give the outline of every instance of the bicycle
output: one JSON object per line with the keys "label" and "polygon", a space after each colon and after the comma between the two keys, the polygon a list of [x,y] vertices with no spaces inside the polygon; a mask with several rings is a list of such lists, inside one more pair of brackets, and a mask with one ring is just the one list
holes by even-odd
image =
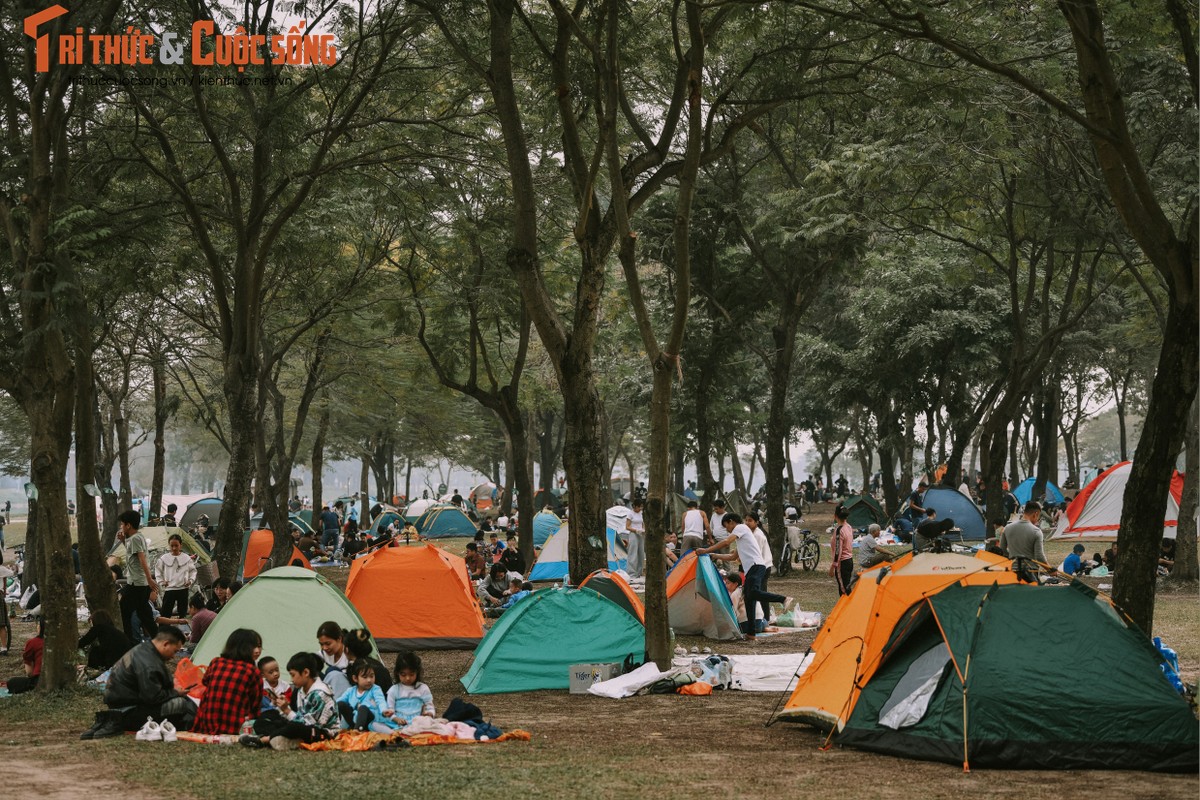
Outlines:
{"label": "bicycle", "polygon": [[794,566],[798,566],[807,571],[815,570],[820,562],[820,546],[819,541],[812,531],[807,529],[800,529],[790,526],[787,530],[787,537],[776,568],[777,574],[782,577],[788,574]]}

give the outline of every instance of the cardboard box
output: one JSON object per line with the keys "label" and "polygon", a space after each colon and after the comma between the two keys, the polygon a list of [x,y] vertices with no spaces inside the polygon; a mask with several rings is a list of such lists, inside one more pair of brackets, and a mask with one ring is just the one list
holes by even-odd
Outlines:
{"label": "cardboard box", "polygon": [[621,674],[621,663],[603,663],[599,664],[581,664],[569,666],[569,694],[587,694],[590,686],[596,683],[611,679]]}

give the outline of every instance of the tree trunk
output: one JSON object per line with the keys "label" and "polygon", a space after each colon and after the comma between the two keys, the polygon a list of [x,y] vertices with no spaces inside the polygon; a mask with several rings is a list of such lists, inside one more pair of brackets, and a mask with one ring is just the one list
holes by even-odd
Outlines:
{"label": "tree trunk", "polygon": [[1147,635],[1152,635],[1156,584],[1155,572],[1173,465],[1180,450],[1187,425],[1180,422],[1189,418],[1196,396],[1200,358],[1197,330],[1200,323],[1195,294],[1189,292],[1169,305],[1162,346],[1141,436],[1134,454],[1129,481],[1125,491],[1118,539],[1121,555],[1121,567],[1114,580],[1113,598]]}
{"label": "tree trunk", "polygon": [[[74,571],[71,550],[71,534],[67,512],[66,475],[71,443],[73,407],[75,400],[74,371],[66,370],[47,387],[52,393],[34,393],[25,408],[31,427],[31,478],[39,493],[35,512],[38,543],[38,583],[42,600],[42,612],[45,623],[44,652],[38,691],[47,692],[73,685],[76,679],[74,660],[79,636],[76,612]],[[57,353],[65,359],[65,347]]]}
{"label": "tree trunk", "polygon": [[319,519],[323,504],[323,475],[325,442],[330,424],[330,415],[328,404],[324,403],[320,414],[317,431],[314,439],[311,458],[312,474],[311,502],[312,514],[312,526],[319,534],[321,530]]}
{"label": "tree trunk", "polygon": [[162,353],[156,349],[151,355],[151,367],[153,387],[155,428],[153,442],[153,466],[149,514],[152,518],[160,516],[161,512],[165,467],[165,429],[170,413],[167,401],[167,384],[164,357]]}
{"label": "tree trunk", "polygon": [[248,521],[252,478],[256,469],[256,441],[261,434],[257,414],[255,378],[257,371],[255,354],[239,359],[231,356],[226,362],[225,394],[229,421],[229,436],[230,454],[217,533],[215,552],[220,575],[232,578],[241,574],[241,549],[243,533]]}
{"label": "tree trunk", "polygon": [[1185,438],[1185,479],[1179,512],[1176,543],[1176,559],[1170,577],[1173,582],[1194,582],[1200,579],[1200,567],[1197,554],[1197,516],[1200,481],[1200,401],[1193,401],[1188,428]]}
{"label": "tree trunk", "polygon": [[[130,453],[129,424],[124,407],[115,409],[117,415],[115,420],[119,475],[119,507],[122,512],[132,510],[132,490],[130,472]],[[145,513],[143,509],[143,519],[145,519]]]}
{"label": "tree trunk", "polygon": [[84,487],[89,484],[101,486],[97,469],[98,434],[96,425],[98,413],[91,334],[86,317],[80,316],[76,323],[77,361],[78,378],[76,382],[75,437],[75,469],[77,518],[77,535],[79,547],[80,570],[88,609],[108,611],[114,620],[120,619],[116,586],[102,550],[95,498],[87,493]]}
{"label": "tree trunk", "polygon": [[742,495],[743,499],[749,499],[748,485],[742,466],[735,441],[731,441],[729,447],[730,457],[735,489]]}
{"label": "tree trunk", "polygon": [[608,483],[603,407],[595,377],[591,354],[575,353],[564,366],[562,386],[564,397],[565,443],[563,455],[570,495],[569,532],[570,537],[569,570],[572,585],[578,585],[590,572],[607,567],[607,545],[604,534],[608,505],[604,493]]}
{"label": "tree trunk", "polygon": [[1036,429],[1038,444],[1038,452],[1035,482],[1032,496],[1037,499],[1044,496],[1047,482],[1057,483],[1058,441],[1056,434],[1060,415],[1058,382],[1051,382],[1044,387],[1041,405],[1036,420]]}

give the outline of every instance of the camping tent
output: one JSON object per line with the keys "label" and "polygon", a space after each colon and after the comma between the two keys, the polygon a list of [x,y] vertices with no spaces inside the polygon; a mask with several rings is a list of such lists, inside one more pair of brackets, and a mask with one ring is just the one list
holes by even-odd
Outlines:
{"label": "camping tent", "polygon": [[447,504],[436,504],[428,507],[414,524],[418,531],[424,538],[431,539],[453,537],[473,537],[477,529],[475,525],[470,519],[460,508]]}
{"label": "camping tent", "polygon": [[[568,547],[569,538],[568,523],[564,522],[556,533],[549,538],[542,547],[538,558],[529,574],[529,581],[548,581],[565,579],[569,574]],[[610,570],[625,569],[627,554],[624,547],[616,540],[615,533],[611,530],[606,530],[607,548],[607,562]]]}
{"label": "camping tent", "polygon": [[[1032,498],[1032,492],[1036,479],[1031,477],[1024,480],[1013,489],[1013,494],[1019,504],[1023,505],[1032,499],[1042,501],[1042,497]],[[1064,503],[1065,499],[1060,489],[1053,482],[1046,481],[1044,495],[1045,502],[1058,505]]]}
{"label": "camping tent", "polygon": [[418,547],[380,548],[352,562],[346,590],[347,597],[359,611],[381,650],[394,651],[409,649],[474,649],[484,635],[483,618],[463,559],[431,544]]}
{"label": "camping tent", "polygon": [[955,553],[904,554],[893,562],[864,571],[849,594],[839,598],[810,648],[813,658],[812,665],[805,670],[779,716],[785,719],[796,719],[824,728],[843,726],[857,699],[859,686],[869,679],[877,667],[883,648],[897,621],[909,607],[923,597],[933,595],[956,583],[978,584],[1011,583],[1017,581],[1010,560],[983,551],[971,556]]}
{"label": "camping tent", "polygon": [[742,638],[735,611],[725,584],[709,556],[698,556],[692,550],[676,564],[668,575],[666,588],[669,622],[676,633],[702,635],[709,638],[725,640]]}
{"label": "camping tent", "polygon": [[642,600],[623,577],[624,573],[607,570],[597,570],[586,577],[580,584],[580,588],[589,588],[606,597],[619,605],[644,624],[645,612]]}
{"label": "camping tent", "polygon": [[467,693],[482,694],[568,688],[570,665],[623,662],[628,656],[641,663],[645,649],[645,630],[638,620],[607,598],[589,589],[544,588],[523,599],[504,613],[488,632],[476,651],[472,665],[461,681]]}
{"label": "camping tent", "polygon": [[[1125,489],[1131,470],[1132,462],[1124,461],[1101,473],[1074,498],[1061,519],[1051,539],[1072,539],[1092,541],[1115,541],[1118,533]],[[1184,479],[1178,472],[1174,472],[1171,481],[1162,534],[1165,538],[1175,538]]]}
{"label": "camping tent", "polygon": [[863,528],[873,524],[878,524],[882,526],[886,524],[887,516],[884,510],[875,498],[869,495],[858,494],[847,497],[843,504],[849,513],[848,522],[854,529]]}
{"label": "camping tent", "polygon": [[[242,573],[239,579],[248,580],[257,576],[265,569],[270,569],[269,557],[274,544],[273,531],[263,529],[243,533],[242,558]],[[311,565],[308,559],[293,545],[289,566],[301,566],[307,569],[311,569]]]}
{"label": "camping tent", "polygon": [[193,528],[201,515],[207,515],[209,519],[209,527],[215,529],[218,525],[223,504],[223,500],[216,498],[202,498],[189,505],[178,521],[179,527],[189,530]]}
{"label": "camping tent", "polygon": [[[310,522],[298,512],[288,514],[289,525],[295,526],[300,531],[302,535],[306,534],[317,535],[310,523]],[[260,513],[252,516],[249,523],[252,530],[264,529],[266,527],[263,522],[264,516]]]}
{"label": "camping tent", "polygon": [[371,530],[374,536],[384,533],[392,523],[396,524],[397,531],[402,530],[406,523],[406,518],[400,512],[392,510],[385,510],[376,519],[372,521]]}
{"label": "camping tent", "polygon": [[316,630],[323,621],[333,621],[345,629],[367,628],[364,621],[350,601],[329,581],[310,569],[287,566],[265,571],[233,595],[205,632],[192,657],[195,663],[205,665],[221,652],[229,635],[236,629],[249,628],[259,633],[263,641],[262,654],[274,657],[283,665],[297,652],[312,652],[317,650]]}
{"label": "camping tent", "polygon": [[951,518],[962,531],[962,539],[968,541],[982,541],[988,536],[986,523],[978,507],[969,499],[953,488],[940,485],[928,487],[922,499],[922,508],[935,508],[939,520]]}
{"label": "camping tent", "polygon": [[[1200,738],[1195,716],[1161,671],[1163,657],[1133,623],[1116,612],[1109,600],[1078,581],[1067,587],[1027,585],[955,586],[920,600],[898,621],[887,642],[879,669],[866,682],[838,742],[893,755],[989,768],[1042,769],[1138,769],[1195,773],[1200,765]],[[1087,702],[1089,687],[1103,687],[1101,702]]]}
{"label": "camping tent", "polygon": [[558,531],[562,524],[562,520],[557,515],[550,511],[540,511],[533,517],[533,542],[535,547],[542,547],[546,541],[551,536]]}
{"label": "camping tent", "polygon": [[559,488],[554,488],[548,491],[544,489],[538,489],[534,495],[534,507],[540,509],[549,507],[556,512],[560,511],[568,498],[567,490]]}
{"label": "camping tent", "polygon": [[469,498],[477,510],[481,512],[491,509],[495,504],[498,498],[499,494],[498,488],[496,484],[490,481],[485,481],[473,488],[469,494]]}
{"label": "camping tent", "polygon": [[415,523],[424,513],[430,507],[437,504],[436,500],[421,498],[414,501],[407,505],[404,513],[407,520]]}

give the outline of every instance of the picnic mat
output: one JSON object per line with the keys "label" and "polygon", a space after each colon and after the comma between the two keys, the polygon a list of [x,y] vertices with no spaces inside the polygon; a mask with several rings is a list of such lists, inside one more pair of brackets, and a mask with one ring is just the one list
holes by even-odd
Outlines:
{"label": "picnic mat", "polygon": [[380,744],[395,744],[402,740],[413,746],[424,746],[453,744],[462,745],[485,744],[509,741],[531,741],[531,734],[521,730],[515,730],[503,734],[496,738],[485,741],[460,739],[453,736],[429,733],[417,734],[413,736],[405,736],[399,733],[381,734],[372,732],[342,731],[334,739],[311,743],[301,743],[300,748],[312,751],[333,751],[354,752],[367,751],[375,748]]}

